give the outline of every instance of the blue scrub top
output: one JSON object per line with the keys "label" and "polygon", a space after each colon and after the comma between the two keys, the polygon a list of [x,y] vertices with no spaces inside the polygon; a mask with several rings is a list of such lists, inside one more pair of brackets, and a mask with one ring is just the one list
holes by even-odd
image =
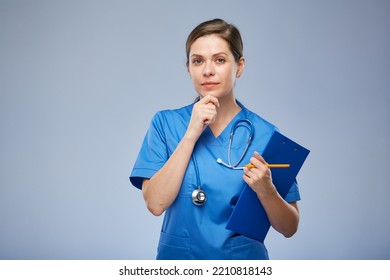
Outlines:
{"label": "blue scrub top", "polygon": [[[201,206],[194,205],[192,201],[192,193],[197,187],[197,178],[192,158],[187,168],[179,194],[171,206],[166,210],[160,236],[157,255],[157,259],[268,259],[268,252],[263,243],[233,232],[225,228],[234,207],[246,183],[242,180],[243,170],[232,170],[216,162],[218,157],[227,163],[227,152],[231,129],[236,120],[248,119],[253,123],[254,129],[253,140],[240,165],[247,164],[255,151],[261,154],[273,133],[277,128],[239,103],[242,109],[218,137],[216,138],[208,126],[198,140],[193,152],[194,158],[197,162],[201,187],[207,193],[207,202]],[[185,133],[192,113],[193,104],[174,110],[159,111],[153,118],[130,176],[131,183],[141,190],[143,178],[151,178],[165,163],[175,150]],[[231,161],[233,166],[241,156],[248,140],[249,129],[244,125],[238,127],[235,131],[231,149]],[[286,201],[291,202],[301,200],[297,184],[294,183],[286,197]]]}

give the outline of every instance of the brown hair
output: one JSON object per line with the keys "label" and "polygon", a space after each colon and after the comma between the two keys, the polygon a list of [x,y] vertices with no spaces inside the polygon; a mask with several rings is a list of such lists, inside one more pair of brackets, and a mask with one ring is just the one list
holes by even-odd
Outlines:
{"label": "brown hair", "polygon": [[227,42],[236,62],[243,56],[243,44],[241,36],[239,30],[233,25],[228,23],[221,19],[213,19],[202,23],[195,27],[189,35],[186,42],[186,48],[187,66],[189,63],[189,56],[191,47],[195,40],[201,37],[208,35],[216,35],[223,39]]}

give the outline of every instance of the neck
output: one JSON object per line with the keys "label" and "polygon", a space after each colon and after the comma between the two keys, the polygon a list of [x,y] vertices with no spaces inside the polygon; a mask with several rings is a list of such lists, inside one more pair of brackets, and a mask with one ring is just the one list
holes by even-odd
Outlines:
{"label": "neck", "polygon": [[219,99],[219,103],[220,105],[218,109],[217,121],[218,120],[222,121],[225,119],[232,119],[241,109],[241,108],[237,103],[234,97],[230,98],[223,98]]}
{"label": "neck", "polygon": [[241,109],[241,108],[237,103],[233,95],[232,97],[226,98],[228,97],[219,99],[219,105],[220,105],[217,111],[217,117],[215,121],[210,125],[210,128],[215,136],[218,136],[225,128],[237,114]]}

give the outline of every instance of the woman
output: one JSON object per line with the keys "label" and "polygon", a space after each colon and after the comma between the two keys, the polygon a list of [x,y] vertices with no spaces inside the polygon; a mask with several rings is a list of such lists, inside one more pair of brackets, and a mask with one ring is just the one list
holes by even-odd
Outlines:
{"label": "woman", "polygon": [[[295,182],[284,200],[278,193],[272,181],[270,171],[261,155],[272,134],[277,128],[259,116],[247,109],[235,99],[234,87],[236,79],[242,75],[245,65],[242,40],[238,28],[220,19],[202,22],[190,34],[186,42],[187,69],[199,97],[193,104],[174,110],[159,111],[153,119],[130,177],[132,184],[141,189],[147,206],[151,213],[158,216],[165,212],[156,259],[268,259],[268,253],[263,243],[235,233],[225,228],[231,213],[245,184],[249,185],[255,192],[264,207],[273,228],[285,236],[290,237],[296,232],[299,220],[297,201],[301,199]],[[251,168],[232,169],[231,160],[235,166],[251,163],[255,166]],[[251,144],[246,146],[252,126],[254,131]],[[234,139],[229,143],[230,132],[234,129]]]}

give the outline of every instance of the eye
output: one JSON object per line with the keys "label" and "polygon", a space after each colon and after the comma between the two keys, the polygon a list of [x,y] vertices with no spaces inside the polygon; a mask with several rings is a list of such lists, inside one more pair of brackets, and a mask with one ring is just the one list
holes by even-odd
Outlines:
{"label": "eye", "polygon": [[224,58],[220,57],[218,58],[216,58],[216,62],[219,64],[223,64],[226,60]]}
{"label": "eye", "polygon": [[202,64],[203,61],[199,58],[195,58],[197,59],[193,59],[192,62],[194,65],[198,65]]}

